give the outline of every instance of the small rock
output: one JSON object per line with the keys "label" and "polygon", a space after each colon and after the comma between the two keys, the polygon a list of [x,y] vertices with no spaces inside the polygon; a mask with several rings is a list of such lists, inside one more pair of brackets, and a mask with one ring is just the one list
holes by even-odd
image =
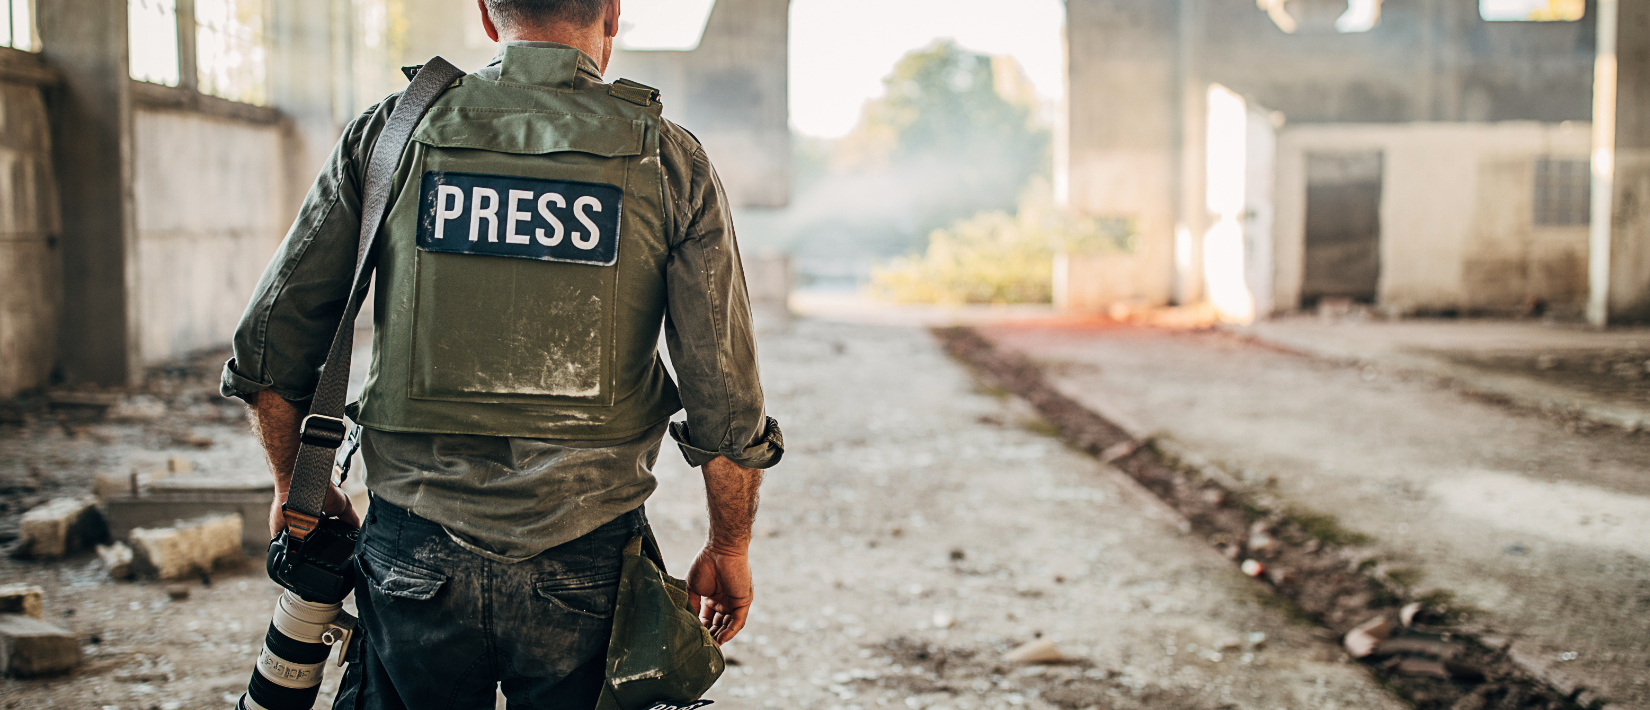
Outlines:
{"label": "small rock", "polygon": [[1110,463],[1129,456],[1133,454],[1140,446],[1140,442],[1133,440],[1127,440],[1108,447],[1101,451],[1100,455],[1100,459],[1105,462]]}
{"label": "small rock", "polygon": [[1230,638],[1217,643],[1215,649],[1223,652],[1236,650],[1242,646],[1242,641],[1235,638]]}
{"label": "small rock", "polygon": [[1413,625],[1414,620],[1417,615],[1422,609],[1422,604],[1419,602],[1411,602],[1403,607],[1400,612],[1400,619],[1402,624],[1407,627]]}
{"label": "small rock", "polygon": [[132,575],[132,566],[134,554],[130,546],[123,542],[116,541],[108,545],[99,545],[96,549],[98,555],[112,579],[129,579]]}
{"label": "small rock", "polygon": [[1390,626],[1385,616],[1378,616],[1364,622],[1347,633],[1343,640],[1343,644],[1348,652],[1355,658],[1363,658],[1372,654],[1379,643],[1387,639],[1390,634]]}
{"label": "small rock", "polygon": [[1299,576],[1293,569],[1280,567],[1267,570],[1266,574],[1268,579],[1276,586],[1291,586],[1299,582]]}
{"label": "small rock", "polygon": [[1252,632],[1246,635],[1245,640],[1248,646],[1253,649],[1257,649],[1263,647],[1267,640],[1267,635],[1263,632]]}
{"label": "small rock", "polygon": [[954,615],[947,611],[941,610],[935,612],[932,619],[933,627],[939,629],[948,629],[955,625],[956,619]]}
{"label": "small rock", "polygon": [[179,601],[188,599],[191,594],[190,588],[182,584],[174,584],[165,586],[165,590],[169,598],[174,601]]}
{"label": "small rock", "polygon": [[1258,577],[1265,572],[1265,565],[1258,561],[1253,559],[1245,559],[1240,566],[1240,570],[1245,574],[1252,577]]}
{"label": "small rock", "polygon": [[20,527],[21,542],[16,551],[17,556],[39,559],[53,559],[61,557],[107,538],[107,526],[91,499],[58,498],[30,510],[22,516]]}
{"label": "small rock", "polygon": [[73,633],[41,620],[21,614],[0,614],[0,672],[23,677],[58,674],[72,669],[82,661],[79,641]]}
{"label": "small rock", "polygon": [[1053,641],[1046,639],[1034,639],[1004,654],[1003,658],[1004,662],[1020,664],[1057,663],[1068,660],[1061,652]]}
{"label": "small rock", "polygon": [[14,613],[23,614],[38,619],[43,619],[43,590],[37,586],[22,584],[7,584],[0,587],[0,613]]}
{"label": "small rock", "polygon": [[960,548],[953,548],[949,553],[949,559],[955,561],[965,560],[966,556],[965,551]]}
{"label": "small rock", "polygon": [[1201,495],[1204,501],[1208,504],[1215,507],[1220,507],[1225,505],[1228,499],[1228,495],[1226,491],[1217,487],[1211,487],[1203,490]]}
{"label": "small rock", "polygon": [[237,513],[225,515],[209,516],[189,521],[181,521],[173,527],[152,529],[138,528],[132,530],[129,539],[134,555],[133,569],[143,574],[166,580],[182,579],[209,572],[217,563],[238,558],[241,554],[241,539],[242,517]]}
{"label": "small rock", "polygon": [[1451,673],[1442,661],[1433,659],[1415,658],[1403,658],[1393,670],[1400,675],[1429,677],[1447,680],[1451,679]]}

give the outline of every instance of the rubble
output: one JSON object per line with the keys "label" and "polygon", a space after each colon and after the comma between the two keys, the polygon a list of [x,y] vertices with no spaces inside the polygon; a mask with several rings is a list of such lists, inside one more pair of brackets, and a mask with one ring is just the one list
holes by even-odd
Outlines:
{"label": "rubble", "polygon": [[43,618],[43,590],[38,586],[23,584],[0,585],[0,613],[18,613],[38,619]]}
{"label": "rubble", "polygon": [[1069,660],[1059,649],[1053,641],[1046,639],[1035,639],[1019,646],[1005,653],[1003,657],[1004,662],[1019,664],[1037,664],[1060,663]]}
{"label": "rubble", "polygon": [[20,543],[16,551],[17,556],[38,559],[53,559],[62,557],[103,540],[107,534],[105,521],[91,500],[73,498],[58,498],[30,510],[23,515],[20,524]]}
{"label": "rubble", "polygon": [[1363,658],[1372,654],[1380,643],[1388,638],[1390,634],[1390,626],[1385,616],[1378,616],[1362,623],[1347,633],[1343,639],[1343,644],[1349,654],[1356,658]]}
{"label": "rubble", "polygon": [[131,531],[129,539],[134,555],[133,568],[140,574],[166,580],[182,579],[208,573],[219,564],[241,558],[242,519],[239,513],[204,517],[178,523],[168,528],[139,528]]}
{"label": "rubble", "polygon": [[73,633],[34,617],[22,614],[0,614],[0,670],[10,675],[26,677],[58,674],[72,669],[81,662],[81,651],[78,639]]}
{"label": "rubble", "polygon": [[98,545],[96,550],[110,577],[116,579],[129,579],[132,575],[132,566],[134,555],[130,546],[120,541],[116,541],[108,545]]}

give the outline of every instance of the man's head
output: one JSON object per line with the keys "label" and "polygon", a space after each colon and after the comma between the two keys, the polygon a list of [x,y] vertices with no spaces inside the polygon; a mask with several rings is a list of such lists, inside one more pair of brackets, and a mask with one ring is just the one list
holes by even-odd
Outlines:
{"label": "man's head", "polygon": [[487,35],[495,41],[523,40],[556,42],[576,47],[591,55],[604,71],[611,55],[613,39],[617,35],[621,0],[477,0]]}

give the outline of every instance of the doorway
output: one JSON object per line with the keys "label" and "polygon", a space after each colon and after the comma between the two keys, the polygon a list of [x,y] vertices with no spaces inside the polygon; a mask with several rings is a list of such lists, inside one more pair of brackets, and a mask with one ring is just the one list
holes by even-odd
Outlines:
{"label": "doorway", "polygon": [[1359,153],[1311,153],[1307,155],[1307,184],[1304,275],[1301,293],[1301,306],[1305,309],[1315,308],[1324,298],[1343,298],[1372,305],[1377,299],[1380,271],[1380,207],[1382,192],[1383,155],[1379,151]]}

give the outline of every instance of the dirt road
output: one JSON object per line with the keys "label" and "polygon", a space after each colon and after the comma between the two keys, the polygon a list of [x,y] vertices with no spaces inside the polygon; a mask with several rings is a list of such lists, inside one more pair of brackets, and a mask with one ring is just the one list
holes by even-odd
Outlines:
{"label": "dirt road", "polygon": [[[710,696],[727,708],[1125,708],[1402,708],[1313,626],[1293,621],[1269,589],[1242,575],[1203,541],[1183,532],[1182,520],[1125,476],[1063,446],[1016,400],[983,390],[921,329],[798,321],[783,331],[763,332],[761,345],[770,412],[783,422],[791,451],[767,479],[753,556],[759,595],[750,626],[727,650],[734,663]],[[209,588],[192,582],[188,599],[171,600],[161,584],[107,582],[93,560],[83,557],[56,563],[0,562],[0,576],[47,587],[47,617],[84,635],[91,660],[72,676],[48,680],[0,680],[0,707],[222,708],[245,680],[275,591],[255,569],[217,575]],[[705,534],[702,488],[694,471],[667,449],[658,468],[662,486],[648,507],[669,561],[680,572]],[[1065,658],[1060,664],[1018,665],[1004,661],[1004,653],[1033,641],[1050,641]]]}

